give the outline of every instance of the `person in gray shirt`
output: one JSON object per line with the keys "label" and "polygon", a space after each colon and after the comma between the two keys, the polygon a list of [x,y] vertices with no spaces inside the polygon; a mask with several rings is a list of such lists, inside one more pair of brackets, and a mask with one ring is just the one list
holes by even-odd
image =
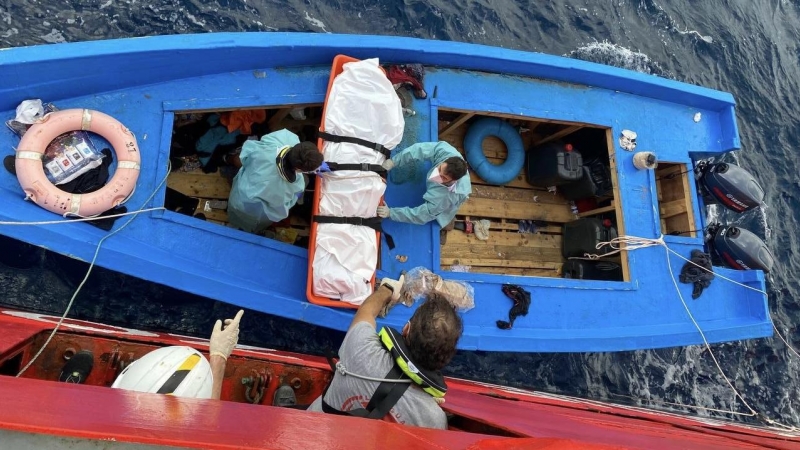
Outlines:
{"label": "person in gray shirt", "polygon": [[[403,328],[402,333],[386,328],[376,333],[376,319],[386,304],[399,298],[403,279],[398,280],[384,279],[379,287],[359,308],[347,332],[339,351],[339,365],[327,390],[309,406],[308,410],[383,419],[387,421],[422,427],[447,429],[446,415],[439,405],[443,400],[446,385],[439,371],[448,364],[456,352],[456,344],[462,332],[462,322],[455,310],[445,298],[435,293],[430,293]],[[402,384],[404,389],[400,398],[371,409],[371,400],[379,387],[390,390]],[[379,379],[396,378],[402,381],[384,382],[369,380],[363,377]],[[385,409],[388,413],[381,415]]]}

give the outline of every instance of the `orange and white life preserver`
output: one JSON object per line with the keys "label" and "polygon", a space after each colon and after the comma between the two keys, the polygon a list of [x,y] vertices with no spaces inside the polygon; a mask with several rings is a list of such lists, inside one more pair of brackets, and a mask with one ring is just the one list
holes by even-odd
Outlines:
{"label": "orange and white life preserver", "polygon": [[[134,190],[140,169],[140,155],[135,137],[127,128],[114,118],[101,112],[85,109],[68,109],[47,114],[41,121],[32,125],[23,136],[16,152],[15,167],[18,180],[27,198],[49,211],[63,215],[95,216],[124,202]],[[61,190],[51,183],[45,175],[42,160],[46,147],[58,136],[64,133],[78,130],[90,131],[98,134],[110,142],[116,153],[117,167],[110,181],[102,188],[94,192],[83,194],[72,194]]]}

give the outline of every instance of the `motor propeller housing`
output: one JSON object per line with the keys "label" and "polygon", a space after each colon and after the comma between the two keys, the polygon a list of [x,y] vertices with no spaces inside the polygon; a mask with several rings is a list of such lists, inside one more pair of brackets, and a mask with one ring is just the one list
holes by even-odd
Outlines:
{"label": "motor propeller housing", "polygon": [[721,264],[732,269],[743,270],[757,269],[769,273],[773,267],[775,259],[771,252],[763,241],[750,231],[739,227],[716,224],[711,224],[709,228],[706,242],[718,258]]}
{"label": "motor propeller housing", "polygon": [[752,175],[747,171],[738,166],[725,163],[710,164],[702,161],[697,165],[695,170],[706,204],[714,203],[723,205],[728,209],[741,213],[757,207],[763,203],[764,191]]}

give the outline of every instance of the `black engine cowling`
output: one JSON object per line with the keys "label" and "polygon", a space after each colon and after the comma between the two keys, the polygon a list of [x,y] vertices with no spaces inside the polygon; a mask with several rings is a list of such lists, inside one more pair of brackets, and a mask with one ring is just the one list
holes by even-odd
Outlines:
{"label": "black engine cowling", "polygon": [[760,185],[750,173],[738,166],[725,163],[708,164],[700,162],[697,166],[700,185],[704,191],[705,203],[718,203],[733,211],[742,212],[752,209],[761,205],[764,197],[764,192]]}
{"label": "black engine cowling", "polygon": [[708,243],[722,264],[730,268],[740,270],[757,269],[769,273],[774,264],[774,257],[764,242],[750,231],[733,226],[718,226],[714,229],[711,228]]}

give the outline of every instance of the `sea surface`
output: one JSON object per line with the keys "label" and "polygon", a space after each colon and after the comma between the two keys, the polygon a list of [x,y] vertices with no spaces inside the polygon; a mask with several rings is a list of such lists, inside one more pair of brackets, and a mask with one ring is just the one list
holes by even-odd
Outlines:
{"label": "sea surface", "polygon": [[[768,278],[769,304],[776,327],[794,348],[799,348],[798,268],[800,188],[797,152],[799,144],[800,21],[798,0],[617,0],[611,1],[407,0],[300,1],[296,0],[81,0],[0,0],[0,47],[170,34],[234,31],[289,31],[396,35],[469,42],[585,59],[731,92],[735,97],[743,149],[728,158],[752,172],[766,190],[765,207],[740,216],[711,210],[710,215],[751,230],[766,241],[779,263]],[[747,421],[747,416],[712,411],[748,412],[723,379],[704,346],[648,351],[576,354],[459,353],[448,371],[450,375],[564,394]],[[121,325],[207,336],[216,317],[232,317],[234,307],[97,268],[74,305],[71,316]],[[724,371],[754,410],[788,425],[800,426],[800,359],[778,337],[711,346]],[[88,265],[4,238],[0,243],[0,304],[61,314]],[[242,322],[241,343],[315,353],[338,346],[342,333],[248,311]]]}

